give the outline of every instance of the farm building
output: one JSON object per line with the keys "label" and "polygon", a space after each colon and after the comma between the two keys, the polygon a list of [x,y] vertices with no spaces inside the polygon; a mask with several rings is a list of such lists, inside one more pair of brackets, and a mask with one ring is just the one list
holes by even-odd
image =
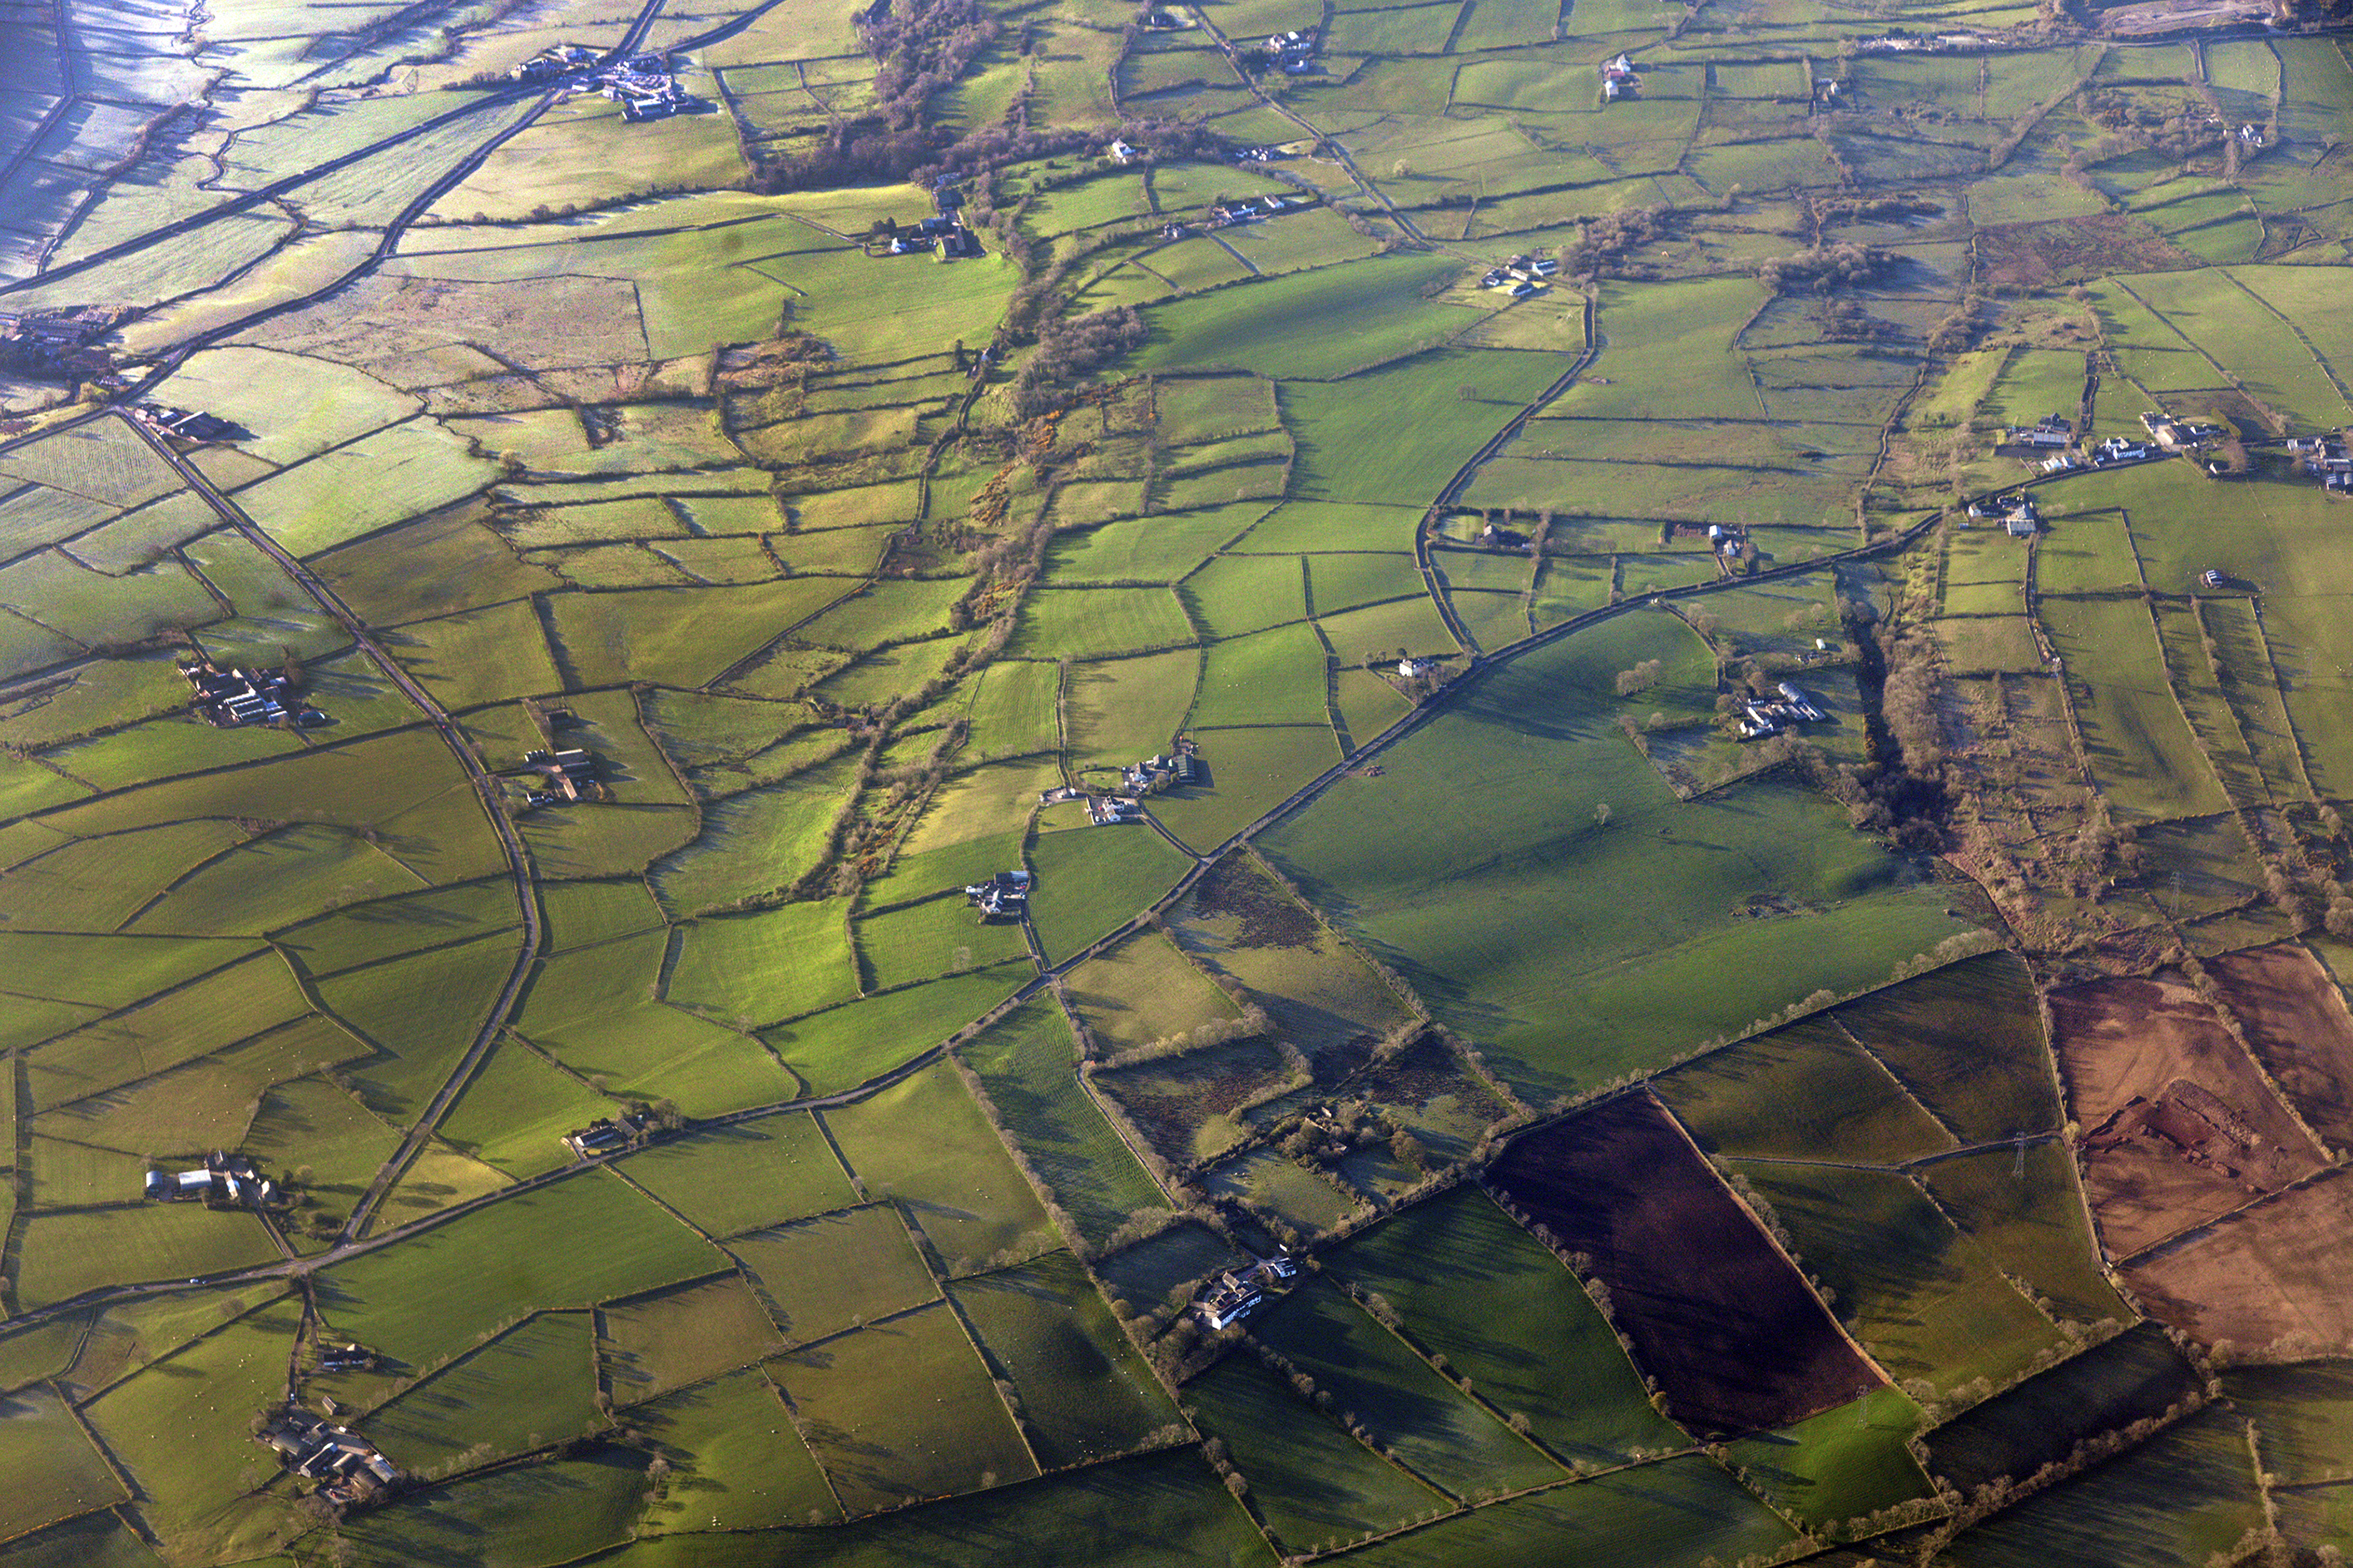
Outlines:
{"label": "farm building", "polygon": [[2039,511],[2031,497],[2021,493],[2004,514],[2003,520],[2006,531],[2012,537],[2031,538],[2038,531],[2040,521]]}
{"label": "farm building", "polygon": [[657,1121],[653,1111],[640,1106],[616,1118],[598,1119],[586,1127],[563,1135],[561,1143],[581,1159],[615,1152],[641,1142]]}
{"label": "farm building", "polygon": [[208,413],[157,405],[138,405],[128,410],[131,416],[158,434],[200,442],[237,438],[241,432],[237,425]]}
{"label": "farm building", "polygon": [[535,751],[525,752],[522,761],[525,770],[537,775],[546,787],[533,791],[529,801],[533,805],[582,800],[594,793],[597,786],[597,765],[595,754],[584,749],[574,748],[555,751]]}
{"label": "farm building", "polygon": [[1201,769],[1188,742],[1177,747],[1174,755],[1159,755],[1123,769],[1123,776],[1131,793],[1140,795],[1157,789],[1191,785],[1199,782]]}
{"label": "farm building", "polygon": [[300,1409],[291,1409],[259,1432],[256,1439],[276,1451],[285,1470],[319,1484],[320,1496],[343,1505],[375,1501],[400,1480],[400,1472],[366,1437]]}
{"label": "farm building", "polygon": [[143,1197],[159,1202],[202,1201],[211,1206],[266,1207],[276,1204],[282,1194],[275,1183],[262,1177],[251,1158],[214,1152],[201,1168],[176,1173],[150,1170],[143,1180]]}
{"label": "farm building", "polygon": [[1810,693],[1789,682],[1781,682],[1778,686],[1778,700],[1753,700],[1745,703],[1735,722],[1740,740],[1746,741],[1771,735],[1790,725],[1829,722],[1829,715],[1820,709]]}
{"label": "farm building", "polygon": [[968,900],[977,909],[985,921],[993,919],[1020,920],[1026,915],[1028,899],[1032,881],[1032,874],[1025,869],[998,871],[987,881],[967,885],[964,890]]}
{"label": "farm building", "polygon": [[2033,426],[2010,427],[2005,431],[2004,445],[2031,448],[2063,448],[2073,445],[2075,438],[2072,421],[2056,414],[2044,416]]}
{"label": "farm building", "polygon": [[1203,1326],[1212,1331],[1222,1330],[1250,1314],[1262,1302],[1268,1289],[1294,1279],[1297,1264],[1282,1252],[1272,1257],[1255,1259],[1248,1268],[1224,1270],[1207,1280],[1195,1299],[1194,1312]]}
{"label": "farm building", "polygon": [[324,721],[324,716],[301,702],[296,693],[294,678],[287,671],[248,670],[240,668],[223,668],[208,659],[187,662],[177,666],[192,688],[191,711],[219,729],[290,720],[308,725]]}

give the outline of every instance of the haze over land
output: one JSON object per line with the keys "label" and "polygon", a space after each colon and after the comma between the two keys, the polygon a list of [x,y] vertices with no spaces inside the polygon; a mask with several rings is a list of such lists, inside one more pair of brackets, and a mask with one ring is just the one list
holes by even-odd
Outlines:
{"label": "haze over land", "polygon": [[2353,51],[2329,4],[1252,0],[262,5],[50,0],[0,21],[0,1564],[51,1568],[1114,1564],[2325,1566],[2353,1549],[2353,622],[2341,613],[2353,504]]}

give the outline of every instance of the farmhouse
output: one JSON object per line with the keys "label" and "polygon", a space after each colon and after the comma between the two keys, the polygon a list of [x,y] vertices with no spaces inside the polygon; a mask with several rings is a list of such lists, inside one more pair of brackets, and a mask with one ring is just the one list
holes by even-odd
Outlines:
{"label": "farmhouse", "polygon": [[200,442],[237,438],[241,432],[236,424],[204,412],[182,409],[160,405],[137,405],[128,410],[130,416],[159,434]]}
{"label": "farmhouse", "polygon": [[979,910],[984,922],[993,919],[1020,920],[1026,916],[1028,897],[1032,882],[1032,874],[1024,868],[998,871],[987,881],[967,885],[964,890],[968,900]]}
{"label": "farmhouse", "polygon": [[622,1150],[641,1142],[656,1123],[656,1114],[642,1105],[614,1118],[600,1119],[581,1129],[564,1134],[561,1143],[581,1160]]}
{"label": "farmhouse", "polygon": [[2073,445],[2074,437],[2072,421],[2056,414],[2044,416],[2032,426],[2010,427],[2005,432],[2004,445],[2031,448],[2062,448]]}
{"label": "farmhouse", "polygon": [[1640,79],[1629,55],[1621,53],[1600,67],[1602,80],[1602,93],[1605,102],[1632,100],[1639,96]]}
{"label": "farmhouse", "polygon": [[277,1205],[282,1194],[275,1183],[261,1177],[254,1162],[248,1157],[214,1152],[201,1168],[174,1173],[152,1170],[146,1173],[143,1184],[143,1197],[159,1202],[201,1201],[212,1207],[235,1206],[259,1209]]}
{"label": "farmhouse", "polygon": [[597,58],[597,52],[585,46],[575,44],[558,44],[550,47],[512,68],[508,74],[515,80],[529,82],[554,79],[570,70],[592,65]]}
{"label": "farmhouse", "polygon": [[2003,518],[2006,531],[2012,537],[2031,538],[2038,531],[2040,520],[2039,511],[2031,495],[2021,494],[2009,508]]}
{"label": "farmhouse", "polygon": [[1436,675],[1440,668],[1437,659],[1408,658],[1400,661],[1397,668],[1398,677],[1410,680]]}
{"label": "farmhouse", "polygon": [[1138,155],[1135,150],[1123,141],[1114,139],[1105,149],[1105,154],[1117,164],[1127,165]]}
{"label": "farmhouse", "polygon": [[1248,1268],[1224,1270],[1207,1280],[1195,1298],[1194,1311],[1203,1326],[1214,1331],[1225,1328],[1245,1317],[1261,1305],[1268,1289],[1294,1279],[1298,1266],[1287,1254],[1279,1252],[1271,1258],[1257,1258]]}
{"label": "farmhouse", "polygon": [[530,801],[533,805],[590,799],[599,790],[596,755],[583,748],[526,752],[522,760],[524,769],[538,775],[546,787],[531,793]]}
{"label": "farmhouse", "polygon": [[381,1359],[375,1352],[360,1345],[348,1342],[343,1345],[322,1347],[319,1354],[319,1370],[323,1373],[365,1372],[375,1370]]}
{"label": "farmhouse", "polygon": [[1141,802],[1134,797],[1113,796],[1090,797],[1088,806],[1091,822],[1096,825],[1107,825],[1144,820]]}

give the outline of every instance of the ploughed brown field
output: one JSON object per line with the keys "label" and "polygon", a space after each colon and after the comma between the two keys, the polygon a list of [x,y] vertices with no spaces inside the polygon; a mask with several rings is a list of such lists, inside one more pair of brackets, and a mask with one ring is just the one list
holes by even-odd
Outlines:
{"label": "ploughed brown field", "polygon": [[1563,1251],[1587,1255],[1593,1275],[1607,1286],[1617,1324],[1634,1344],[1637,1362],[1664,1390],[1672,1416],[1698,1432],[1721,1433],[1779,1427],[1848,1402],[1882,1384],[1880,1375],[1844,1335],[1798,1271],[1726,1188],[1657,1100],[1645,1092],[1627,1096],[1516,1141],[1491,1172],[1492,1184],[1529,1222],[1546,1226]]}
{"label": "ploughed brown field", "polygon": [[2312,1130],[2339,1151],[2353,1149],[2353,1016],[2333,980],[2308,951],[2293,942],[2212,957],[2205,962],[2231,1009],[2238,1016],[2259,1058]]}
{"label": "ploughed brown field", "polygon": [[2103,1243],[2113,1258],[2125,1258],[2316,1172],[2329,1163],[2213,1011],[2186,983],[2162,976],[2109,978],[2052,993],[2053,1047],[2081,1132],[2084,1185]]}
{"label": "ploughed brown field", "polygon": [[2182,1240],[2153,1250],[2121,1271],[2148,1313],[2207,1343],[2227,1339],[2244,1350],[2270,1346],[2297,1353],[2353,1351],[2353,1292],[2347,1291],[2343,1260],[2353,1248],[2353,1174],[2333,1170],[2310,1183],[2259,1203]]}

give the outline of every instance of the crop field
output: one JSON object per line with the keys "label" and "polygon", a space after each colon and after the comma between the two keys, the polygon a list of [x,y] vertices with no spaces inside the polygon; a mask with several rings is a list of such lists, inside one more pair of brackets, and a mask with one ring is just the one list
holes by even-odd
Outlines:
{"label": "crop field", "polygon": [[[231,2],[205,14],[15,18],[0,88],[0,1564],[703,1568],[745,1562],[1264,1568],[1293,1561],[1671,1568],[1768,1559],[2129,1566],[2349,1550],[2342,1275],[2352,1230],[2352,674],[2338,498],[2353,359],[2343,288],[2353,66],[2325,7],[2286,3],[2260,37],[2116,10],[1522,4],[1173,8],[554,4],[511,14]],[[326,1410],[386,1457],[396,1480],[322,1482],[253,1437],[256,1412]],[[1282,1248],[1300,1264],[1221,1331],[1203,1282]],[[195,657],[285,685],[280,710],[191,702]],[[2005,437],[2052,414],[2074,421],[2066,468]],[[2092,444],[2171,422],[2150,461],[2095,466]],[[1017,870],[1034,882],[986,921],[963,889]],[[206,1202],[143,1195],[219,1152]],[[1906,1439],[1969,1508],[1950,1530]],[[2042,514],[2030,540],[1998,521],[2027,484]],[[1181,751],[1183,780],[1119,771]]]}

